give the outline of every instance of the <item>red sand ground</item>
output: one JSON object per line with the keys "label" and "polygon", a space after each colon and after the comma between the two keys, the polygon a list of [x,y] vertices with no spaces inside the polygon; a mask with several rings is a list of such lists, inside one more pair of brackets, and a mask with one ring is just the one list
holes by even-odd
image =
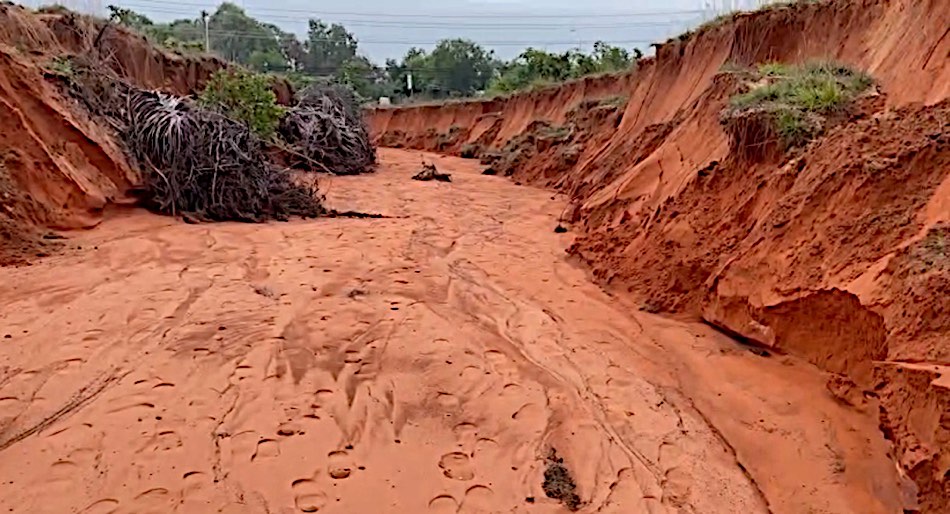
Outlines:
{"label": "red sand ground", "polygon": [[[844,406],[826,391],[824,378],[805,362],[792,357],[762,358],[705,325],[641,313],[604,293],[563,256],[572,238],[552,231],[563,203],[548,192],[481,175],[475,162],[383,149],[380,170],[374,175],[333,179],[327,201],[336,208],[378,211],[394,217],[380,220],[315,220],[259,225],[237,224],[191,225],[139,211],[118,211],[93,231],[71,234],[71,248],[28,267],[0,269],[0,428],[0,512],[60,512],[87,508],[95,512],[567,512],[541,490],[545,454],[554,446],[577,481],[583,512],[824,513],[894,513],[902,504],[899,480],[873,416]],[[410,180],[424,157],[453,175],[450,184]]]}
{"label": "red sand ground", "polygon": [[[569,252],[588,266],[597,280],[646,310],[689,313],[753,342],[805,358],[831,374],[829,389],[856,408],[879,413],[882,433],[894,443],[894,458],[918,486],[921,511],[950,511],[950,392],[939,378],[950,363],[947,227],[950,216],[950,100],[950,3],[937,0],[866,0],[833,2],[809,2],[740,15],[732,21],[664,45],[635,72],[614,78],[602,77],[504,99],[413,108],[378,109],[370,114],[375,135],[385,144],[455,153],[472,142],[494,151],[541,120],[562,125],[582,101],[621,95],[629,99],[621,114],[599,117],[568,145],[540,147],[515,169],[514,180],[560,188],[572,201],[564,214],[578,235]],[[736,145],[719,125],[719,115],[736,86],[733,76],[721,72],[725,64],[746,65],[769,61],[800,62],[812,59],[833,59],[867,71],[877,80],[877,97],[864,99],[852,117],[798,154],[788,156],[772,151],[749,155],[744,144]],[[444,134],[458,126],[448,146]]]}
{"label": "red sand ground", "polygon": [[[328,198],[335,208],[381,211],[397,217],[380,220],[323,220],[261,225],[192,225],[116,207],[137,178],[104,130],[85,118],[41,75],[50,53],[77,49],[75,18],[27,15],[18,7],[0,5],[0,136],[7,149],[0,179],[3,206],[0,249],[18,259],[47,253],[45,230],[102,225],[88,232],[70,232],[62,251],[25,267],[0,267],[0,509],[16,512],[263,512],[563,512],[540,488],[545,456],[553,445],[576,477],[585,512],[946,512],[950,506],[950,386],[947,382],[948,257],[947,98],[950,94],[950,5],[941,0],[868,0],[807,4],[748,15],[664,46],[634,74],[595,78],[510,99],[374,112],[370,118],[381,141],[454,153],[472,141],[495,149],[547,122],[563,124],[578,104],[623,94],[628,101],[620,110],[588,109],[578,119],[578,146],[569,150],[545,141],[516,169],[515,180],[559,188],[567,197],[480,174],[474,162],[432,157],[454,182],[440,185],[409,180],[423,155],[383,150],[380,174],[334,180]],[[741,152],[718,125],[719,112],[735,86],[722,64],[831,57],[870,70],[881,94],[795,159]],[[193,91],[221,62],[168,57],[127,33],[107,40],[130,80],[183,93]],[[761,346],[754,352],[702,323],[699,317]],[[564,259],[565,248],[614,294],[609,296],[588,281],[587,272]],[[576,236],[552,232],[564,213]],[[638,311],[683,312],[678,320]]]}

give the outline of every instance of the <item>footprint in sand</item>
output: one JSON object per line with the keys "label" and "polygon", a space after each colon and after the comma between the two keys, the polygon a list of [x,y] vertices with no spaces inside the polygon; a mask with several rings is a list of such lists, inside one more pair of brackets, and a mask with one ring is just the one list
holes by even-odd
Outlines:
{"label": "footprint in sand", "polygon": [[349,364],[356,364],[361,362],[362,358],[358,350],[346,350],[344,357],[344,363]]}
{"label": "footprint in sand", "polygon": [[452,479],[464,481],[473,479],[475,475],[474,468],[468,455],[460,452],[452,452],[442,456],[439,462],[439,466],[445,476]]}
{"label": "footprint in sand", "polygon": [[495,507],[493,504],[493,499],[494,493],[492,489],[486,486],[481,485],[477,485],[469,488],[466,492],[461,507],[458,512],[461,514],[471,514],[489,512],[495,511]]}
{"label": "footprint in sand", "polygon": [[82,510],[82,514],[110,514],[117,511],[120,503],[114,499],[108,498],[106,499],[98,500]]}
{"label": "footprint in sand", "polygon": [[334,391],[330,389],[318,389],[314,394],[314,400],[313,404],[318,407],[325,405],[331,401],[334,395]]}
{"label": "footprint in sand", "polygon": [[58,460],[51,465],[49,477],[50,481],[63,482],[73,481],[80,468],[76,463],[70,460]]}
{"label": "footprint in sand", "polygon": [[450,393],[444,392],[437,393],[436,402],[438,405],[444,409],[458,409],[461,404],[460,400],[454,395]]}
{"label": "footprint in sand", "polygon": [[537,404],[532,403],[528,403],[523,405],[515,412],[510,417],[518,422],[521,422],[531,424],[545,423],[547,416],[544,408]]}
{"label": "footprint in sand", "polygon": [[516,383],[509,383],[504,385],[500,396],[507,397],[519,397],[525,395],[524,389],[522,386]]}
{"label": "footprint in sand", "polygon": [[470,454],[473,450],[476,442],[478,429],[477,426],[471,423],[460,423],[452,429],[459,447],[465,452]]}
{"label": "footprint in sand", "polygon": [[168,489],[160,487],[145,490],[138,494],[133,501],[130,507],[130,512],[168,512],[170,506],[178,500],[172,495]]}
{"label": "footprint in sand", "polygon": [[343,479],[349,477],[354,466],[349,454],[345,451],[333,451],[328,454],[328,474],[335,479]]}
{"label": "footprint in sand", "polygon": [[198,500],[204,497],[207,491],[213,490],[213,485],[211,477],[205,473],[197,471],[191,471],[183,474],[182,479],[183,485],[181,491],[182,499],[186,501],[191,500]]}
{"label": "footprint in sand", "polygon": [[505,376],[511,376],[517,374],[517,366],[506,356],[502,352],[495,350],[489,350],[483,353],[485,361],[489,363],[490,367],[499,373]]}
{"label": "footprint in sand", "polygon": [[429,512],[440,514],[455,514],[458,510],[459,504],[451,495],[440,495],[429,501],[428,508]]}
{"label": "footprint in sand", "polygon": [[278,441],[273,439],[261,439],[257,444],[256,449],[250,460],[254,461],[258,459],[262,459],[278,457],[280,454],[280,447]]}
{"label": "footprint in sand", "polygon": [[327,502],[327,495],[321,490],[316,482],[310,479],[297,479],[292,484],[292,488],[294,495],[295,506],[302,512],[316,512],[323,508]]}

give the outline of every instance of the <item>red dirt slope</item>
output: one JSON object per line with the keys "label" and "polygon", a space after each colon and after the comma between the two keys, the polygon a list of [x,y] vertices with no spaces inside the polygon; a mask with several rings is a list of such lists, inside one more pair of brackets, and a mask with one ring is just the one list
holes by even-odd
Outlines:
{"label": "red dirt slope", "polygon": [[[48,69],[55,66],[56,60],[79,52],[93,43],[101,25],[89,19],[71,14],[37,14],[19,6],[0,4],[0,145],[4,151],[0,159],[0,190],[3,196],[3,209],[0,213],[0,265],[27,260],[31,256],[44,254],[49,244],[43,241],[37,228],[77,228],[93,226],[100,221],[103,208],[110,202],[122,202],[129,187],[138,179],[107,131],[89,119],[60,93],[54,78],[48,77]],[[187,58],[162,52],[152,47],[140,36],[112,27],[101,38],[99,45],[104,55],[112,55],[111,63],[116,71],[143,87],[159,88],[182,94],[194,93],[223,63],[218,60]]]}
{"label": "red dirt slope", "polygon": [[[451,152],[501,150],[513,140],[529,147],[508,171],[519,180],[558,187],[571,196],[573,208],[568,217],[579,233],[571,252],[587,264],[601,282],[638,297],[644,309],[689,312],[757,344],[800,355],[831,373],[828,388],[841,400],[862,409],[880,409],[883,434],[895,442],[895,458],[918,486],[918,504],[906,508],[936,513],[950,510],[950,390],[940,377],[950,363],[948,346],[950,302],[948,227],[950,220],[950,100],[950,3],[940,0],[862,0],[810,2],[745,14],[658,47],[656,59],[641,61],[638,71],[621,77],[593,79],[500,100],[374,111],[370,114],[375,136],[384,144]],[[751,141],[731,138],[719,124],[719,115],[738,86],[733,75],[721,72],[725,64],[748,65],[769,61],[800,62],[828,58],[868,71],[877,80],[877,93],[861,101],[848,118],[800,153],[785,155],[777,150],[749,152]],[[592,116],[600,102],[580,106],[587,116],[576,114],[581,101],[619,96],[629,98],[621,114]],[[539,129],[570,128],[562,142],[552,144]]]}

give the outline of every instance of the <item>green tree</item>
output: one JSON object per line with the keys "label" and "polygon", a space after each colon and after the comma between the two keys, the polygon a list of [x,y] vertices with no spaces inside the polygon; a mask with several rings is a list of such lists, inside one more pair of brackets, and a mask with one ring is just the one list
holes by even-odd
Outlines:
{"label": "green tree", "polygon": [[229,60],[250,66],[260,71],[282,71],[287,69],[287,62],[283,56],[279,42],[279,34],[275,34],[272,29],[246,14],[244,10],[234,4],[226,2],[221,4],[209,19],[210,46],[212,51]]}
{"label": "green tree", "polygon": [[612,46],[603,42],[599,41],[594,44],[593,58],[597,63],[597,71],[604,72],[622,71],[629,68],[633,62],[629,51],[620,47]]}
{"label": "green tree", "polygon": [[375,100],[381,96],[392,96],[396,89],[395,85],[390,81],[386,71],[376,66],[366,57],[358,56],[344,63],[337,76],[339,82],[349,86],[353,89],[362,100]]}
{"label": "green tree", "polygon": [[596,42],[592,53],[588,54],[575,49],[560,53],[553,53],[532,48],[526,50],[515,59],[501,67],[500,72],[489,84],[489,90],[498,93],[511,92],[538,84],[558,82],[597,73],[622,71],[628,69],[643,55],[637,48],[631,52],[623,48],[612,46],[602,42]]}
{"label": "green tree", "polygon": [[344,64],[357,57],[358,40],[341,25],[337,24],[328,25],[320,20],[310,20],[306,48],[306,56],[303,69],[314,76],[334,76],[340,71]]}
{"label": "green tree", "polygon": [[144,32],[155,24],[147,17],[129,9],[111,5],[107,6],[109,13],[109,19],[114,22],[140,32]]}
{"label": "green tree", "polygon": [[405,94],[408,83],[407,78],[411,73],[412,79],[413,91],[425,97],[439,98],[470,95],[485,88],[500,65],[492,53],[471,41],[462,39],[449,39],[440,41],[430,54],[419,48],[409,49],[401,61],[388,60],[385,69],[391,90]]}
{"label": "green tree", "polygon": [[238,68],[227,70],[219,70],[211,78],[199,98],[199,102],[204,106],[218,111],[232,119],[246,123],[252,131],[265,139],[273,135],[284,111],[276,102],[276,97],[273,91],[270,77]]}
{"label": "green tree", "polygon": [[424,75],[430,81],[429,89],[436,88],[440,91],[452,95],[468,95],[484,89],[491,78],[495,68],[493,52],[488,51],[471,41],[463,39],[441,40],[424,61]]}
{"label": "green tree", "polygon": [[401,62],[391,59],[387,59],[385,67],[386,73],[393,90],[399,92],[404,96],[409,95],[408,86],[408,77],[411,73],[413,84],[413,90],[417,92],[423,91],[427,91],[431,82],[431,78],[426,75],[427,65],[427,55],[425,51],[421,49],[413,47],[408,50]]}

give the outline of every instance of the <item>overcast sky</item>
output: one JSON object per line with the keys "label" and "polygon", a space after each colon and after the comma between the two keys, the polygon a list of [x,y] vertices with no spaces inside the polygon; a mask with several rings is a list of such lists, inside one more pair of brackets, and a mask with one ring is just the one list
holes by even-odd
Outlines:
{"label": "overcast sky", "polygon": [[[471,39],[496,52],[499,57],[507,59],[515,56],[529,46],[555,51],[578,47],[588,50],[597,39],[628,48],[637,47],[648,53],[650,43],[664,40],[700,23],[709,13],[703,11],[704,1],[721,3],[725,0],[352,0],[348,2],[320,0],[234,0],[251,15],[260,20],[278,25],[285,30],[305,35],[309,17],[341,23],[359,38],[361,52],[380,64],[387,58],[399,58],[411,47],[431,48],[440,39],[458,37]],[[101,10],[110,3],[123,6],[145,14],[156,21],[168,21],[178,18],[194,18],[202,8],[213,10],[221,1],[207,0],[60,0],[62,4],[80,11]],[[745,6],[758,0],[737,0]],[[35,5],[40,0],[25,0],[24,3]]]}

